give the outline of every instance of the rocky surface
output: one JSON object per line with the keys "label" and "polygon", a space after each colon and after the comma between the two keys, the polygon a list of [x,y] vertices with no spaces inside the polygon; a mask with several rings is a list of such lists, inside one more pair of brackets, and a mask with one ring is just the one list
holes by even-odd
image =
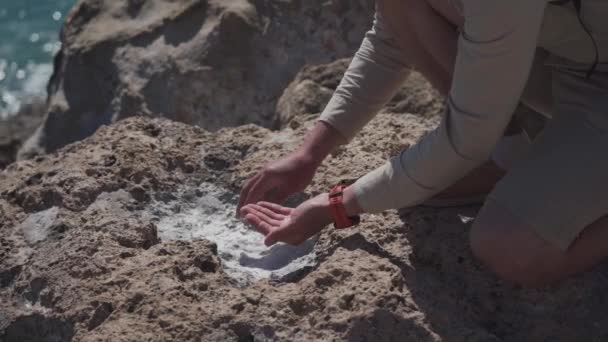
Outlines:
{"label": "rocky surface", "polygon": [[[394,212],[365,216],[363,224],[353,230],[324,230],[315,245],[316,263],[283,279],[262,279],[245,285],[228,276],[216,244],[201,238],[183,241],[159,238],[159,222],[163,215],[178,215],[184,211],[179,205],[166,214],[151,209],[180,200],[186,203],[202,196],[200,184],[214,184],[229,191],[221,200],[233,204],[240,184],[266,162],[290,151],[312,124],[315,115],[296,116],[285,129],[275,132],[252,125],[223,129],[213,133],[187,125],[159,119],[131,118],[99,130],[95,135],[52,154],[13,164],[0,174],[0,328],[0,341],[313,341],[317,340],[380,341],[433,341],[606,340],[608,323],[605,268],[569,280],[556,287],[538,290],[521,289],[502,283],[478,264],[469,251],[467,232],[476,207],[441,211],[416,210],[401,218]],[[357,177],[383,162],[395,150],[412,143],[437,123],[437,116],[389,113],[380,114],[348,147],[337,150],[320,169],[307,193],[316,194],[341,177]]]}
{"label": "rocky surface", "polygon": [[110,123],[132,115],[159,116],[198,125],[212,131],[225,127],[251,123],[267,127],[276,126],[275,106],[284,89],[304,65],[323,63],[351,55],[359,45],[364,32],[369,28],[373,11],[373,0],[314,0],[310,1],[290,0],[152,0],[148,1],[80,0],[67,17],[62,34],[63,47],[55,62],[55,73],[49,85],[50,108],[43,127],[22,151],[24,157],[55,149],[89,136],[101,125]]}
{"label": "rocky surface", "polygon": [[[580,340],[599,341],[608,339],[607,265],[549,288],[532,290],[506,285],[487,271],[471,256],[467,234],[478,207],[443,210],[417,209],[400,216],[395,211],[365,216],[360,226],[346,230],[327,229],[301,249],[272,249],[255,256],[263,239],[231,238],[249,233],[231,216],[240,186],[264,164],[294,150],[337,85],[348,61],[336,59],[356,47],[371,14],[369,1],[224,0],[130,1],[80,0],[63,31],[64,44],[50,88],[50,113],[24,151],[48,150],[53,152],[13,163],[0,172],[0,342],[27,341],[474,341]],[[349,146],[338,148],[319,169],[313,183],[300,198],[320,193],[340,179],[358,177],[380,165],[391,155],[414,142],[437,124],[442,102],[419,74],[413,72],[397,95]],[[230,230],[231,245],[221,238],[221,230]]]}
{"label": "rocky surface", "polygon": [[40,125],[46,112],[46,106],[44,101],[37,99],[28,104],[24,105],[16,115],[0,121],[0,170],[16,160],[17,153],[23,144],[36,130]]}

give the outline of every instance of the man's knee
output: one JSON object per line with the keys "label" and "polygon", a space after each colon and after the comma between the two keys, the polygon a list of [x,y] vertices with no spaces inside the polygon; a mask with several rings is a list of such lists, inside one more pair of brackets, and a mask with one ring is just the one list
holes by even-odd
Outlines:
{"label": "man's knee", "polygon": [[500,212],[500,208],[485,206],[475,222],[470,233],[470,243],[474,255],[503,280],[520,285],[531,287],[542,285],[544,281],[542,262],[539,262],[539,256],[538,251],[533,250],[534,242],[527,239],[528,232],[514,220],[509,217],[508,213]]}

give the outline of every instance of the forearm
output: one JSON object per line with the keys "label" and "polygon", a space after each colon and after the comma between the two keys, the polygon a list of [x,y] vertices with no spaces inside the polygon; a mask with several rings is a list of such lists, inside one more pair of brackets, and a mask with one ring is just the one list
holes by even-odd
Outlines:
{"label": "forearm", "polygon": [[397,44],[382,22],[381,17],[377,13],[373,28],[367,34],[334,94],[319,119],[326,122],[336,129],[346,138],[346,142],[350,141],[377,113],[394,95],[407,76],[410,70],[402,49]]}
{"label": "forearm", "polygon": [[545,4],[541,2],[528,2],[524,0],[506,3],[495,0],[476,3],[479,8],[468,9],[473,13],[465,26],[465,34],[461,37],[453,84],[448,98],[446,112],[440,126],[416,144],[371,173],[358,180],[354,185],[354,192],[359,205],[367,212],[379,212],[386,209],[406,207],[418,204],[449,186],[485,161],[503,134],[520,99],[528,77],[534,56],[538,34],[540,30]]}
{"label": "forearm", "polygon": [[346,142],[346,138],[336,129],[326,122],[321,121],[317,121],[312,129],[308,132],[299,148],[296,152],[299,156],[312,164],[316,167],[321,164],[324,159],[338,146]]}

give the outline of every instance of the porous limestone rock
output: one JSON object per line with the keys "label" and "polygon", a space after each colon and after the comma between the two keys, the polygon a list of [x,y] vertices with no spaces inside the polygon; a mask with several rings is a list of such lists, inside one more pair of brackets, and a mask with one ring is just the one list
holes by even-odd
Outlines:
{"label": "porous limestone rock", "polygon": [[[608,339],[607,264],[546,289],[528,290],[502,283],[473,257],[468,244],[468,230],[479,207],[468,207],[445,210],[415,209],[400,217],[395,211],[364,216],[361,226],[345,230],[325,229],[314,243],[314,262],[284,277],[241,282],[230,275],[236,266],[267,267],[265,260],[238,256],[240,247],[232,244],[230,253],[223,253],[211,236],[187,235],[193,224],[182,218],[195,210],[205,224],[218,219],[229,229],[237,224],[229,218],[241,185],[265,164],[294,150],[313,123],[345,70],[348,60],[319,65],[354,50],[371,17],[371,1],[322,0],[81,0],[69,16],[63,32],[64,47],[56,62],[57,68],[50,86],[50,110],[43,125],[26,149],[56,151],[11,164],[0,173],[0,341],[454,341],[600,341]],[[394,153],[414,143],[438,124],[442,101],[418,73],[412,73],[391,103],[347,146],[338,147],[319,168],[304,197],[324,192],[341,179],[359,177],[385,162]],[[202,126],[197,127],[153,116],[168,118]],[[162,233],[168,224],[172,234]]]}
{"label": "porous limestone rock", "polygon": [[89,136],[101,125],[111,123],[132,115],[163,117],[200,126],[210,131],[250,123],[271,127],[276,124],[275,106],[284,89],[304,65],[328,62],[338,58],[351,56],[359,45],[365,31],[370,27],[373,10],[373,0],[145,0],[80,0],[68,15],[61,35],[63,46],[55,60],[55,72],[49,84],[49,109],[44,123],[20,153],[21,158],[56,149]]}
{"label": "porous limestone rock", "polygon": [[[325,229],[314,246],[317,262],[283,280],[262,279],[243,286],[227,275],[218,247],[206,239],[176,240],[159,238],[158,225],[161,215],[178,215],[185,212],[179,201],[192,203],[205,194],[201,184],[214,184],[231,192],[217,199],[234,203],[240,185],[265,163],[291,151],[314,122],[314,116],[296,116],[286,128],[276,133],[253,125],[222,129],[215,133],[162,119],[130,118],[99,130],[95,135],[51,154],[11,164],[0,176],[0,341],[52,341],[399,341],[606,340],[608,333],[606,266],[573,278],[556,286],[535,291],[504,284],[475,260],[468,245],[468,229],[478,207],[443,210],[415,210],[400,218],[396,212],[364,216],[361,226],[345,230]],[[321,167],[307,192],[311,195],[325,190],[338,179],[357,177],[379,165],[395,150],[413,143],[438,122],[436,116],[386,113],[375,118],[348,147],[337,149]],[[155,211],[159,203],[169,205],[166,212]],[[44,234],[32,234],[34,226],[41,226]]]}

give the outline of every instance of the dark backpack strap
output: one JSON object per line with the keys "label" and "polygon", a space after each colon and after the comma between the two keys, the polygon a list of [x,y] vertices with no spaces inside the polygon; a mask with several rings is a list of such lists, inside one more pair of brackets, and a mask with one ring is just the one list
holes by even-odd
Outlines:
{"label": "dark backpack strap", "polygon": [[553,0],[548,2],[551,4],[558,5],[564,5],[571,2],[573,3],[575,8],[579,14],[582,6],[581,4],[581,0]]}
{"label": "dark backpack strap", "polygon": [[581,11],[582,5],[580,0],[556,0],[548,2],[557,5],[563,5],[572,2],[574,6],[577,13],[577,17],[579,22],[591,40],[595,51],[595,56],[594,61],[592,65],[588,71],[586,77],[589,79],[596,69],[599,63],[600,58],[599,53],[599,48],[595,39],[590,29],[584,22],[582,18]]}
{"label": "dark backpack strap", "polygon": [[599,55],[599,48],[597,43],[590,29],[584,22],[581,15],[581,0],[572,0],[574,4],[577,14],[578,19],[581,25],[591,40],[595,51],[594,61],[587,73],[586,77],[589,79],[596,69],[599,63],[600,56]]}

